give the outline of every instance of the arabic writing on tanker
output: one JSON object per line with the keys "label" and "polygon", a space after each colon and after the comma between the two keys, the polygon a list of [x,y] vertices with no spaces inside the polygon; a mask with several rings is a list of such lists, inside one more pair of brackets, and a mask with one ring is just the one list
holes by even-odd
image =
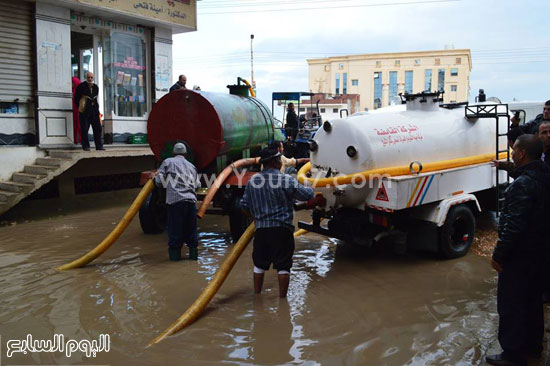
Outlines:
{"label": "arabic writing on tanker", "polygon": [[378,136],[380,136],[380,140],[383,146],[384,147],[397,144],[406,143],[423,140],[423,136],[419,131],[418,125],[410,124],[407,126],[405,125],[391,126],[385,129],[380,129],[374,128]]}

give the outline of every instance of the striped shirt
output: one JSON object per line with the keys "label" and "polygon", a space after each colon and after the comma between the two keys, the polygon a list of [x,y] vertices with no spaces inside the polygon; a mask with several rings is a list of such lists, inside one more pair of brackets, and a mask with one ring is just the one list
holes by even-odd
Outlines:
{"label": "striped shirt", "polygon": [[195,192],[196,188],[200,187],[200,182],[198,178],[196,168],[193,164],[186,160],[184,156],[180,155],[176,155],[175,157],[165,159],[162,163],[158,170],[158,174],[155,178],[155,185],[166,188],[166,204],[173,204],[182,201],[197,202],[197,198]]}
{"label": "striped shirt", "polygon": [[294,200],[305,201],[314,198],[314,192],[312,188],[301,185],[296,179],[289,175],[283,174],[279,171],[275,169],[267,169],[253,176],[247,184],[241,203],[241,207],[251,213],[255,221],[255,228],[262,228],[286,227],[294,231],[293,218],[293,206]]}

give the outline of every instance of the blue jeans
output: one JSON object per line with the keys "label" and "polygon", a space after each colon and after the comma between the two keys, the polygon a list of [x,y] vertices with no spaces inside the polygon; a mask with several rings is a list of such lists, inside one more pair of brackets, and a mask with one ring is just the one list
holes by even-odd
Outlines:
{"label": "blue jeans", "polygon": [[169,238],[168,243],[169,248],[181,249],[185,242],[189,248],[196,248],[198,245],[197,222],[196,213],[197,211],[195,202],[184,201],[180,201],[173,204],[167,205],[168,213],[168,234]]}

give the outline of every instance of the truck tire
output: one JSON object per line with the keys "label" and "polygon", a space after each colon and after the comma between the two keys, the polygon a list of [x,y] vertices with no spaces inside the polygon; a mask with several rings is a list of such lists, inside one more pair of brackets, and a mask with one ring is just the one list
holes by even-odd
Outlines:
{"label": "truck tire", "polygon": [[167,223],[167,214],[166,207],[158,200],[161,198],[157,187],[149,195],[140,209],[139,214],[139,218],[142,231],[146,234],[157,234],[162,233],[166,229]]}
{"label": "truck tire", "polygon": [[232,196],[229,208],[229,220],[231,236],[234,244],[236,243],[241,236],[252,221],[247,215],[242,212],[240,202],[242,198],[243,193],[236,193]]}
{"label": "truck tire", "polygon": [[475,228],[475,218],[469,207],[465,205],[458,205],[450,208],[444,224],[440,229],[440,253],[444,258],[449,259],[461,257],[467,254],[470,248],[474,238]]}

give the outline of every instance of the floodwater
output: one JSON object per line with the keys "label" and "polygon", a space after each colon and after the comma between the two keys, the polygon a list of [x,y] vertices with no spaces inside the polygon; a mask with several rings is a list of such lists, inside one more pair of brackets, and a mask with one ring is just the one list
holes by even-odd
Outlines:
{"label": "floodwater", "polygon": [[[212,277],[231,247],[226,217],[211,216],[200,221],[200,249],[198,261],[168,262],[166,235],[143,235],[136,217],[113,248],[85,268],[63,272],[55,271],[55,267],[71,261],[96,245],[108,234],[125,212],[124,206],[68,213],[0,228],[0,304],[1,365],[61,364],[70,365],[374,365],[483,365],[485,354],[499,351],[496,335],[496,277],[486,258],[473,253],[457,260],[441,260],[426,254],[402,255],[383,249],[370,251],[344,246],[331,239],[312,234],[297,238],[288,299],[279,299],[275,271],[267,272],[263,294],[253,295],[251,245],[247,248],[230,275],[203,315],[192,326],[156,345],[146,349],[148,343],[187,309]],[[35,339],[49,340],[56,334],[63,334],[65,340],[98,340],[101,333],[110,335],[110,350],[89,358],[79,351],[68,357],[61,352],[45,353],[14,353],[10,359],[6,355],[7,340],[24,340],[29,333]],[[530,364],[544,364],[545,360]]]}

